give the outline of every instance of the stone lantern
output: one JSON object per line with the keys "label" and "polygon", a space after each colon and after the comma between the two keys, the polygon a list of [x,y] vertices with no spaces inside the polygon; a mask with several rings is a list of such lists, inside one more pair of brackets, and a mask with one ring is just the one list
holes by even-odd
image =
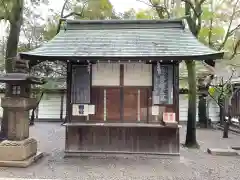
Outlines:
{"label": "stone lantern", "polygon": [[[1,99],[1,105],[3,109],[7,111],[7,130],[6,140],[0,141],[0,166],[7,166],[26,167],[36,160],[42,157],[42,153],[37,153],[37,142],[34,138],[29,138],[29,110],[34,108],[37,104],[37,98],[31,98],[30,95],[31,84],[43,84],[44,80],[30,76],[27,72],[23,72],[24,68],[27,69],[28,65],[20,68],[16,68],[13,73],[8,73],[0,76],[0,82],[5,83],[8,88],[9,92],[6,93],[6,96]],[[18,64],[22,64],[17,61],[15,67],[18,67]]]}

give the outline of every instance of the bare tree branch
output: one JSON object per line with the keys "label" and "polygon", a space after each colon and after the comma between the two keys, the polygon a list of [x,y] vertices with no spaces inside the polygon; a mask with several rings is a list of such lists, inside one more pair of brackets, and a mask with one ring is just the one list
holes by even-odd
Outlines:
{"label": "bare tree branch", "polygon": [[198,3],[201,5],[208,0],[202,0]]}
{"label": "bare tree branch", "polygon": [[69,0],[66,0],[64,3],[61,13],[61,15],[58,26],[57,30],[57,34],[59,33],[61,26],[62,21],[63,23],[63,19],[76,15],[76,16],[83,17],[84,15],[84,11],[87,4],[87,2],[86,0],[83,4],[83,6],[80,13],[72,12],[64,16],[63,15],[64,10],[68,1]]}
{"label": "bare tree branch", "polygon": [[195,16],[198,17],[202,14],[197,12],[195,7],[193,3],[189,0],[182,0],[182,2],[184,2],[188,4],[193,11]]}
{"label": "bare tree branch", "polygon": [[231,29],[232,24],[234,17],[236,13],[237,4],[239,3],[239,0],[237,0],[234,5],[233,11],[231,16],[230,19],[229,25],[227,31],[227,32],[223,41],[221,45],[219,46],[218,50],[220,51],[225,45],[230,35],[231,31],[230,29]]}
{"label": "bare tree branch", "polygon": [[236,43],[233,50],[233,54],[231,55],[230,60],[234,58],[237,53],[238,49],[239,47],[240,49],[240,38]]}
{"label": "bare tree branch", "polygon": [[240,24],[236,26],[236,27],[229,31],[229,36],[233,35],[236,30],[240,29]]}
{"label": "bare tree branch", "polygon": [[233,76],[235,71],[233,70],[232,69],[232,73],[228,80],[224,83],[223,82],[223,86],[228,85],[226,84],[231,84],[231,80]]}
{"label": "bare tree branch", "polygon": [[[208,43],[210,47],[211,47],[213,43],[212,44],[211,38],[212,40],[212,36],[213,24],[213,16],[211,16],[210,21],[210,25],[208,35],[208,40],[209,42]],[[213,14],[213,0],[211,2],[211,11]]]}
{"label": "bare tree branch", "polygon": [[64,14],[64,11],[66,7],[68,0],[65,0],[65,1],[62,8],[60,16],[62,18]]}
{"label": "bare tree branch", "polygon": [[170,13],[167,7],[166,6],[162,6],[158,4],[156,4],[151,0],[149,0],[149,3],[148,3],[143,0],[136,0],[139,2],[143,3],[148,6],[152,8],[155,8],[156,11],[159,17],[159,18],[163,19],[164,17],[164,13],[168,14],[167,15],[167,18],[170,18]]}
{"label": "bare tree branch", "polygon": [[216,105],[217,103],[220,107],[219,102],[215,99],[216,98],[212,96],[211,93],[210,94],[208,90],[208,94],[216,103]]}
{"label": "bare tree branch", "polygon": [[148,3],[143,0],[135,0],[142,3],[143,3],[148,6],[151,7],[152,7],[152,5]]}
{"label": "bare tree branch", "polygon": [[216,72],[215,68],[209,65],[203,61],[201,63],[210,71],[213,76],[214,74],[215,76]]}

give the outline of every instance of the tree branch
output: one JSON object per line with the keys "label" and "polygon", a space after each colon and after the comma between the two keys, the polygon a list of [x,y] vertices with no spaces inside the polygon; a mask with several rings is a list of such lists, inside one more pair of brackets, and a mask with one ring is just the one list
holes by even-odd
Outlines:
{"label": "tree branch", "polygon": [[142,0],[135,0],[142,3],[143,3],[148,6],[151,7],[152,7],[152,5]]}
{"label": "tree branch", "polygon": [[225,45],[230,35],[231,29],[230,31],[232,24],[236,11],[237,5],[239,2],[239,0],[237,0],[234,6],[233,11],[233,12],[230,18],[230,22],[228,27],[227,32],[223,41],[221,45],[219,46],[218,51],[220,51]]}
{"label": "tree branch", "polygon": [[209,65],[203,61],[202,60],[202,64],[210,71],[213,76],[214,74],[215,76],[216,72],[215,68]]}
{"label": "tree branch", "polygon": [[64,11],[67,4],[68,0],[65,0],[65,1],[62,8],[59,21],[57,29],[57,33],[55,34],[58,34],[60,30],[62,21],[62,19],[61,19],[63,16]]}
{"label": "tree branch", "polygon": [[228,84],[231,84],[231,80],[233,76],[235,71],[233,70],[232,69],[232,73],[228,80],[224,83],[222,85],[224,86]]}
{"label": "tree branch", "polygon": [[62,8],[60,16],[62,18],[64,14],[64,11],[66,7],[68,0],[65,0],[65,1]]}
{"label": "tree branch", "polygon": [[[198,17],[202,14],[200,13],[198,13],[195,8],[194,4],[189,0],[180,0],[183,2],[187,3],[193,11],[196,17]],[[204,1],[205,1],[206,0],[204,0]]]}
{"label": "tree branch", "polygon": [[148,6],[152,8],[156,8],[155,9],[160,19],[163,19],[164,17],[163,13],[164,11],[167,15],[167,18],[170,18],[170,12],[169,12],[167,7],[162,6],[158,4],[156,4],[151,0],[149,0],[149,3],[146,2],[142,0],[136,0],[139,2],[143,3]]}
{"label": "tree branch", "polygon": [[217,100],[216,101],[215,97],[212,96],[209,92],[210,91],[207,91],[209,96],[215,101],[217,105],[221,107],[221,106]]}
{"label": "tree branch", "polygon": [[240,29],[240,24],[236,26],[236,27],[229,31],[229,36],[233,35],[236,30]]}
{"label": "tree branch", "polygon": [[[209,42],[208,43],[210,47],[212,46],[212,42],[211,41],[212,37],[213,23],[213,16],[211,16],[210,21],[210,25],[208,35],[208,40]],[[213,0],[211,2],[211,11],[213,14]]]}
{"label": "tree branch", "polygon": [[234,58],[237,53],[238,49],[239,47],[240,49],[240,38],[236,43],[233,50],[233,54],[231,55],[230,60]]}
{"label": "tree branch", "polygon": [[201,5],[208,0],[202,0],[198,3]]}
{"label": "tree branch", "polygon": [[85,6],[86,8],[87,1],[84,2],[82,9],[80,13],[72,12],[64,16],[63,15],[64,10],[66,6],[66,3],[69,1],[67,0],[66,0],[63,6],[61,13],[61,18],[60,18],[57,30],[57,35],[59,33],[61,26],[62,21],[63,23],[63,19],[68,18],[68,17],[76,15],[76,16],[83,17]]}

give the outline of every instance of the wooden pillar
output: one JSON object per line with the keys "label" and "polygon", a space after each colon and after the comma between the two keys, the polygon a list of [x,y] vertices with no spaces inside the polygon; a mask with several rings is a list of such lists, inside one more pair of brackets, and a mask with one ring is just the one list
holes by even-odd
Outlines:
{"label": "wooden pillar", "polygon": [[124,121],[124,64],[120,64],[120,120],[123,121]]}
{"label": "wooden pillar", "polygon": [[63,120],[63,105],[64,97],[64,93],[62,90],[61,94],[61,98],[60,107],[60,119]]}
{"label": "wooden pillar", "polygon": [[36,116],[36,120],[39,120],[39,105],[38,105],[35,111]]}
{"label": "wooden pillar", "polygon": [[67,89],[66,102],[66,120],[64,121],[71,122],[72,113],[71,98],[71,89],[72,73],[72,65],[69,63],[67,63],[67,78],[66,76],[67,80],[66,78],[67,85]]}
{"label": "wooden pillar", "polygon": [[174,65],[174,74],[173,79],[174,77],[173,82],[174,83],[173,86],[175,88],[173,88],[175,92],[174,93],[174,101],[175,107],[176,117],[176,121],[179,122],[179,63],[175,64]]}

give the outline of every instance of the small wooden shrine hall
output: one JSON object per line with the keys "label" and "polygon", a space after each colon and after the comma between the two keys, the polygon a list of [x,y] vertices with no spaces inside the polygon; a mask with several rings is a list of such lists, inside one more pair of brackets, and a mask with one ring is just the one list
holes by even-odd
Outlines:
{"label": "small wooden shrine hall", "polygon": [[77,155],[101,153],[160,154],[179,154],[179,93],[178,89],[179,69],[179,63],[183,60],[211,60],[222,58],[223,53],[212,50],[200,43],[189,31],[183,19],[177,20],[81,20],[66,20],[62,29],[51,41],[32,51],[21,53],[20,58],[28,60],[33,65],[45,60],[52,61],[59,60],[67,63],[67,103],[66,140],[65,151],[66,155]]}

